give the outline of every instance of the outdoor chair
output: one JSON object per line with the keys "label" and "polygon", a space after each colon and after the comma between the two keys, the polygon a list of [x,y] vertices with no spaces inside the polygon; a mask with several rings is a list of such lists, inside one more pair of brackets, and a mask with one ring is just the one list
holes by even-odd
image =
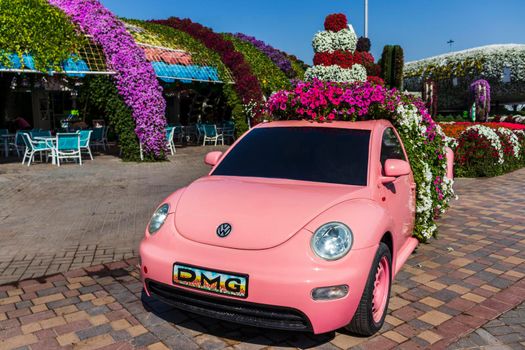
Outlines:
{"label": "outdoor chair", "polygon": [[47,130],[48,131],[38,130],[36,131],[32,131],[29,133],[32,139],[36,138],[37,137],[50,137],[51,135],[51,131]]}
{"label": "outdoor chair", "polygon": [[222,134],[218,134],[217,130],[216,125],[212,125],[207,124],[203,125],[203,127],[204,131],[203,146],[206,145],[206,142],[214,142],[215,147],[216,146],[218,141],[221,141],[223,146],[224,144],[224,139]]}
{"label": "outdoor chair", "polygon": [[202,124],[197,124],[195,125],[196,129],[196,139],[198,145],[202,139],[204,139],[205,135],[204,125]]}
{"label": "outdoor chair", "polygon": [[[22,164],[25,164],[26,158],[28,167],[34,159],[34,155],[38,152],[40,155],[40,161],[42,161],[42,152],[53,151],[52,147],[44,141],[38,141],[32,140],[30,135],[27,133],[21,133],[21,137],[25,145],[25,149]],[[47,160],[47,154],[46,156],[46,162]]]}
{"label": "outdoor chair", "polygon": [[80,133],[57,133],[56,138],[56,148],[55,150],[57,165],[60,166],[60,160],[74,159],[78,160],[79,165],[82,165],[82,161],[80,145]]}
{"label": "outdoor chair", "polygon": [[96,127],[98,128],[93,128],[91,136],[91,145],[94,147],[102,147],[105,152],[106,148],[106,145],[104,141],[104,137],[105,127]]}
{"label": "outdoor chair", "polygon": [[170,127],[166,128],[166,133],[167,145],[170,151],[171,155],[174,155],[176,152],[174,141],[174,137],[175,129],[174,127]]}
{"label": "outdoor chair", "polygon": [[234,123],[230,121],[231,122],[226,122],[223,124],[222,133],[224,139],[230,139],[231,137],[232,143],[235,141],[235,125]]}
{"label": "outdoor chair", "polygon": [[17,154],[17,157],[19,157],[24,153],[25,149],[25,142],[22,136],[24,134],[28,134],[28,131],[26,131],[20,130],[16,132],[14,142],[10,143],[9,147],[15,150]]}
{"label": "outdoor chair", "polygon": [[91,135],[93,131],[94,130],[80,130],[76,132],[80,135],[80,148],[81,152],[84,151],[88,153],[90,157],[91,160],[93,160],[92,151],[91,153],[90,145]]}

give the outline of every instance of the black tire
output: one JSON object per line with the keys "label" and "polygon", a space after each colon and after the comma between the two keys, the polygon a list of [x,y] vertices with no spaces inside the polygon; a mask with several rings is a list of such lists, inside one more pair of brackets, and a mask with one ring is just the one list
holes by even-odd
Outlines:
{"label": "black tire", "polygon": [[[388,247],[385,243],[381,242],[379,246],[374,259],[372,265],[364,291],[357,309],[351,322],[346,326],[346,330],[357,335],[366,336],[370,336],[374,334],[382,328],[387,313],[391,290],[392,272],[392,262],[391,253]],[[384,256],[388,262],[390,275],[389,278],[388,294],[385,308],[382,316],[379,322],[374,321],[372,309],[372,305],[375,277],[379,263]]]}

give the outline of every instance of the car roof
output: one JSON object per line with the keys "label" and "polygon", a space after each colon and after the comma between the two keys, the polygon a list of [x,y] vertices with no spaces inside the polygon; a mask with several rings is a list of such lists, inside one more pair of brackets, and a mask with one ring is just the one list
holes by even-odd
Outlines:
{"label": "car roof", "polygon": [[314,122],[306,120],[298,120],[276,121],[268,121],[258,124],[255,128],[283,127],[309,127],[332,128],[358,129],[365,130],[373,130],[377,128],[391,127],[392,125],[390,122],[384,119],[378,120],[356,121],[355,122],[345,121],[318,122]]}

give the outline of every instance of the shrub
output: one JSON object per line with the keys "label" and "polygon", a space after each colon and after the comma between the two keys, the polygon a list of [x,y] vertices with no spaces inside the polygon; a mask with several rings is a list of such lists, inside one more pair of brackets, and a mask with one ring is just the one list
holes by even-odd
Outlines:
{"label": "shrub", "polygon": [[456,175],[460,177],[480,177],[501,175],[503,172],[504,155],[502,143],[498,134],[491,128],[481,125],[475,125],[467,128],[458,138],[458,144],[455,153],[455,167]]}
{"label": "shrub", "polygon": [[383,50],[382,56],[380,62],[382,74],[381,76],[385,81],[388,86],[392,88],[402,89],[403,82],[403,78],[404,56],[403,49],[398,45],[386,45]]}
{"label": "shrub", "polygon": [[499,136],[502,145],[504,162],[502,167],[503,172],[509,172],[517,169],[521,167],[521,151],[522,153],[520,142],[516,134],[512,130],[502,127],[495,129],[496,134]]}

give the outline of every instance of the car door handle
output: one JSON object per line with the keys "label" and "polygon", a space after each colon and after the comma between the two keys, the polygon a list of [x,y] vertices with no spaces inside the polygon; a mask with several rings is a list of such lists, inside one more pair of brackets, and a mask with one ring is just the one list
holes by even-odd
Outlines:
{"label": "car door handle", "polygon": [[414,191],[416,190],[416,184],[414,183],[412,184],[410,184],[410,188],[413,192]]}

